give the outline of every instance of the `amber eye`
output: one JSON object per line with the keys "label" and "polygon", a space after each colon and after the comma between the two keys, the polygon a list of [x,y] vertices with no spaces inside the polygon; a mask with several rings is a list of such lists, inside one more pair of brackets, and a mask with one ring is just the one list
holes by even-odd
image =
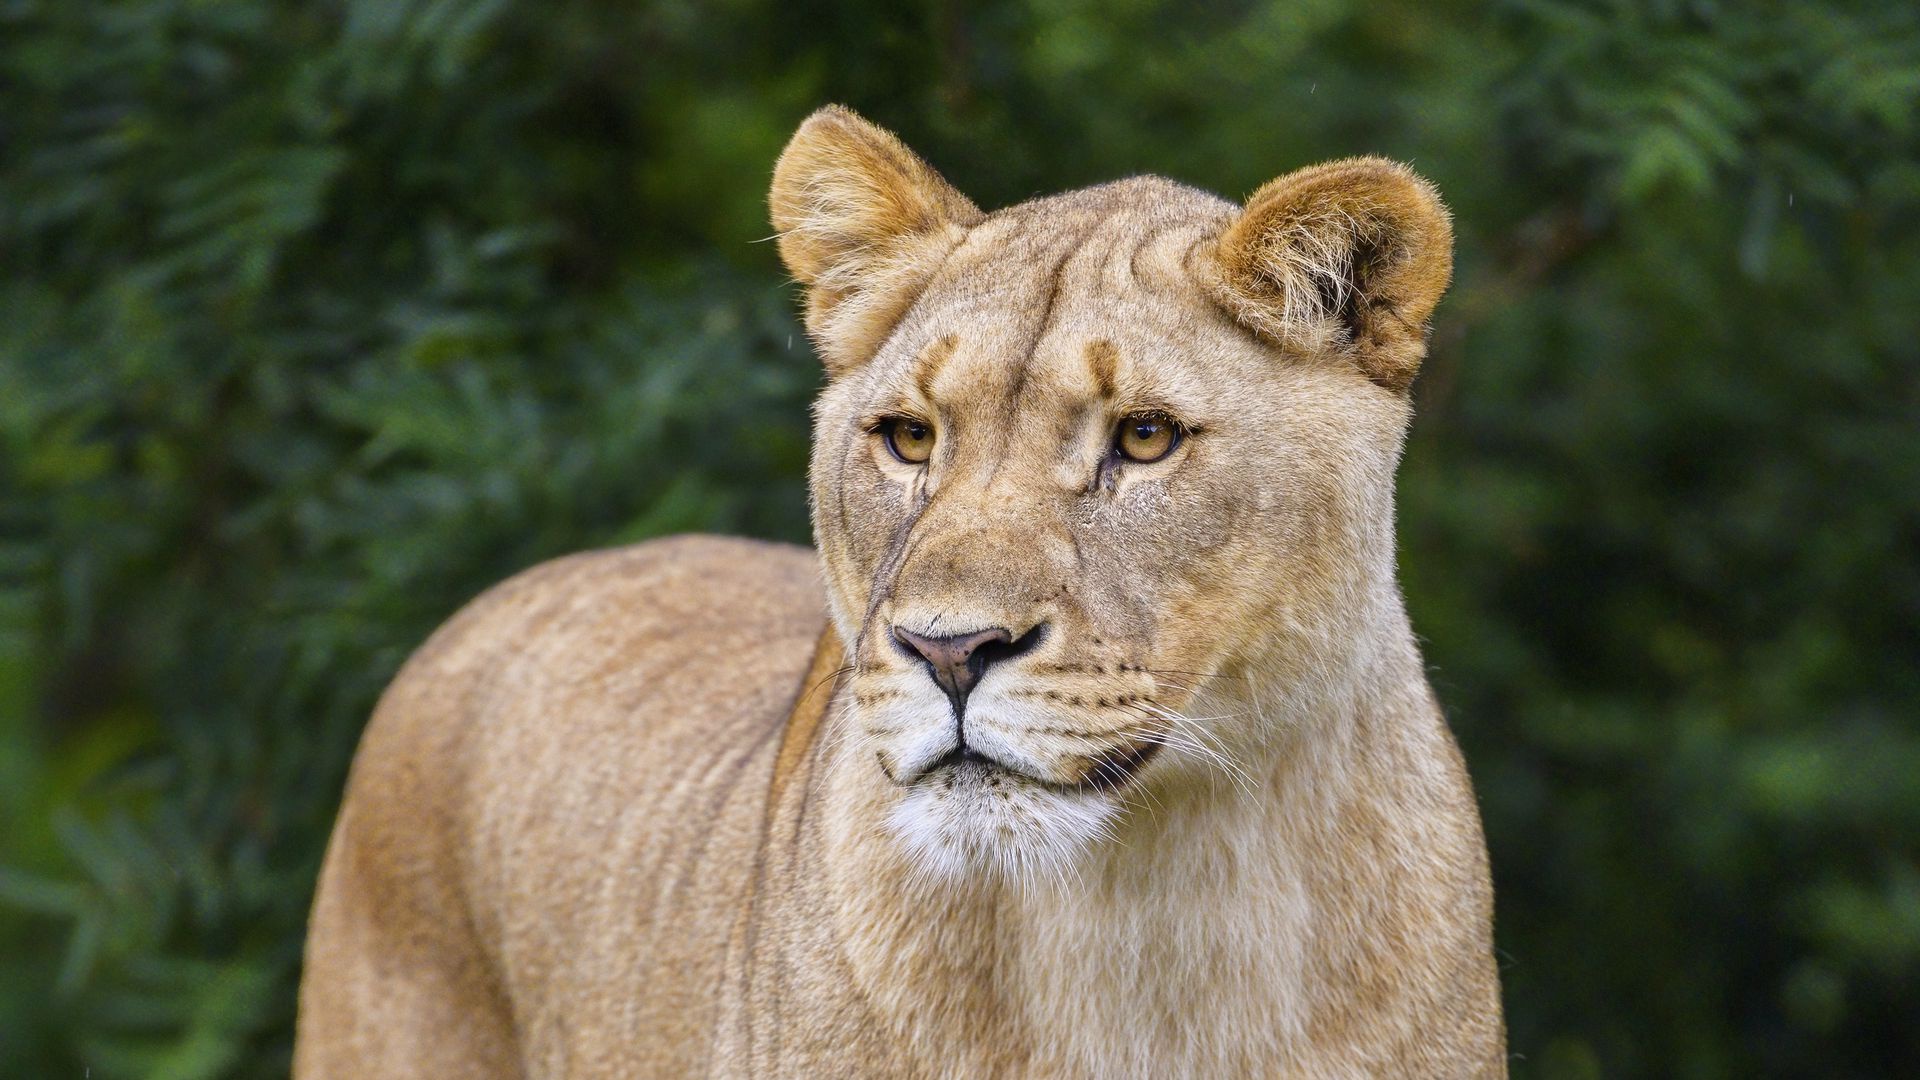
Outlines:
{"label": "amber eye", "polygon": [[1177,425],[1163,417],[1149,416],[1130,416],[1121,421],[1115,439],[1115,448],[1122,457],[1135,462],[1150,463],[1164,458],[1180,443],[1180,431]]}
{"label": "amber eye", "polygon": [[934,433],[929,424],[909,418],[896,417],[885,421],[880,430],[890,452],[900,461],[911,464],[923,464],[930,458],[934,445]]}

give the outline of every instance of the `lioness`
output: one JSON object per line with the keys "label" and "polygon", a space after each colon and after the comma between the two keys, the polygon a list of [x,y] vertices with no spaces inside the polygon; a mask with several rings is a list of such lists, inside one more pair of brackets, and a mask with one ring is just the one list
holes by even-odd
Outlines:
{"label": "lioness", "polygon": [[296,1072],[304,1076],[1456,1077],[1505,1075],[1486,850],[1468,778],[1424,675],[1395,577],[1392,487],[1430,316],[1450,277],[1450,220],[1431,187],[1400,164],[1361,158],[1300,170],[1265,185],[1242,208],[1161,178],[1133,178],[984,214],[893,137],[842,108],[807,119],[776,164],[770,201],[782,259],[806,289],[806,323],[830,376],[818,402],[810,484],[818,552],[739,540],[682,538],[564,559],[530,570],[473,602],[414,655],[380,703],[359,752],[319,885],[301,990]]}

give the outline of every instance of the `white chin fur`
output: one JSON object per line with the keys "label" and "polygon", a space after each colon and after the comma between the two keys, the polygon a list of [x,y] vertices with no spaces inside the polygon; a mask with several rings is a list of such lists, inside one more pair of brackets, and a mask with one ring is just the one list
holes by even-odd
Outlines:
{"label": "white chin fur", "polygon": [[970,763],[953,767],[947,775],[933,775],[911,787],[888,814],[887,825],[918,869],[932,878],[959,879],[983,874],[1024,884],[1066,880],[1074,875],[1076,862],[1092,843],[1110,836],[1117,805],[1111,797],[1093,791],[1057,791],[1026,783],[982,765]]}

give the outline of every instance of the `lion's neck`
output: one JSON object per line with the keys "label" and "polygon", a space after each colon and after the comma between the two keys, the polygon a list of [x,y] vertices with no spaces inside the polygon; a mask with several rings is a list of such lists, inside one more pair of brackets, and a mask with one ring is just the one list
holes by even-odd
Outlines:
{"label": "lion's neck", "polygon": [[928,881],[907,869],[883,838],[886,791],[875,785],[870,761],[830,749],[817,779],[830,813],[796,840],[816,848],[803,862],[824,867],[817,907],[832,921],[841,966],[881,1022],[940,1043],[989,1069],[1137,1074],[1169,1068],[1199,1074],[1246,1071],[1255,1063],[1319,1060],[1316,1043],[1340,1037],[1345,997],[1390,992],[1379,983],[1416,948],[1428,907],[1454,902],[1414,853],[1436,856],[1456,842],[1451,746],[1434,710],[1409,636],[1404,646],[1379,650],[1352,677],[1285,686],[1275,674],[1249,675],[1243,699],[1224,703],[1265,712],[1280,733],[1242,763],[1246,779],[1141,805],[1113,841],[1060,881],[1029,883]]}

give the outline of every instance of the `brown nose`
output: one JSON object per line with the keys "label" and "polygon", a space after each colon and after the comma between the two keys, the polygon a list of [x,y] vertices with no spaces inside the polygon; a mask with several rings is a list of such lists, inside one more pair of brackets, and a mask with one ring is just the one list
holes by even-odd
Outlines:
{"label": "brown nose", "polygon": [[932,677],[953,703],[956,715],[962,711],[965,698],[977,684],[989,665],[1027,651],[1039,638],[1039,627],[1016,639],[1009,630],[997,628],[966,634],[942,637],[922,635],[896,626],[892,632],[903,649],[925,661]]}

